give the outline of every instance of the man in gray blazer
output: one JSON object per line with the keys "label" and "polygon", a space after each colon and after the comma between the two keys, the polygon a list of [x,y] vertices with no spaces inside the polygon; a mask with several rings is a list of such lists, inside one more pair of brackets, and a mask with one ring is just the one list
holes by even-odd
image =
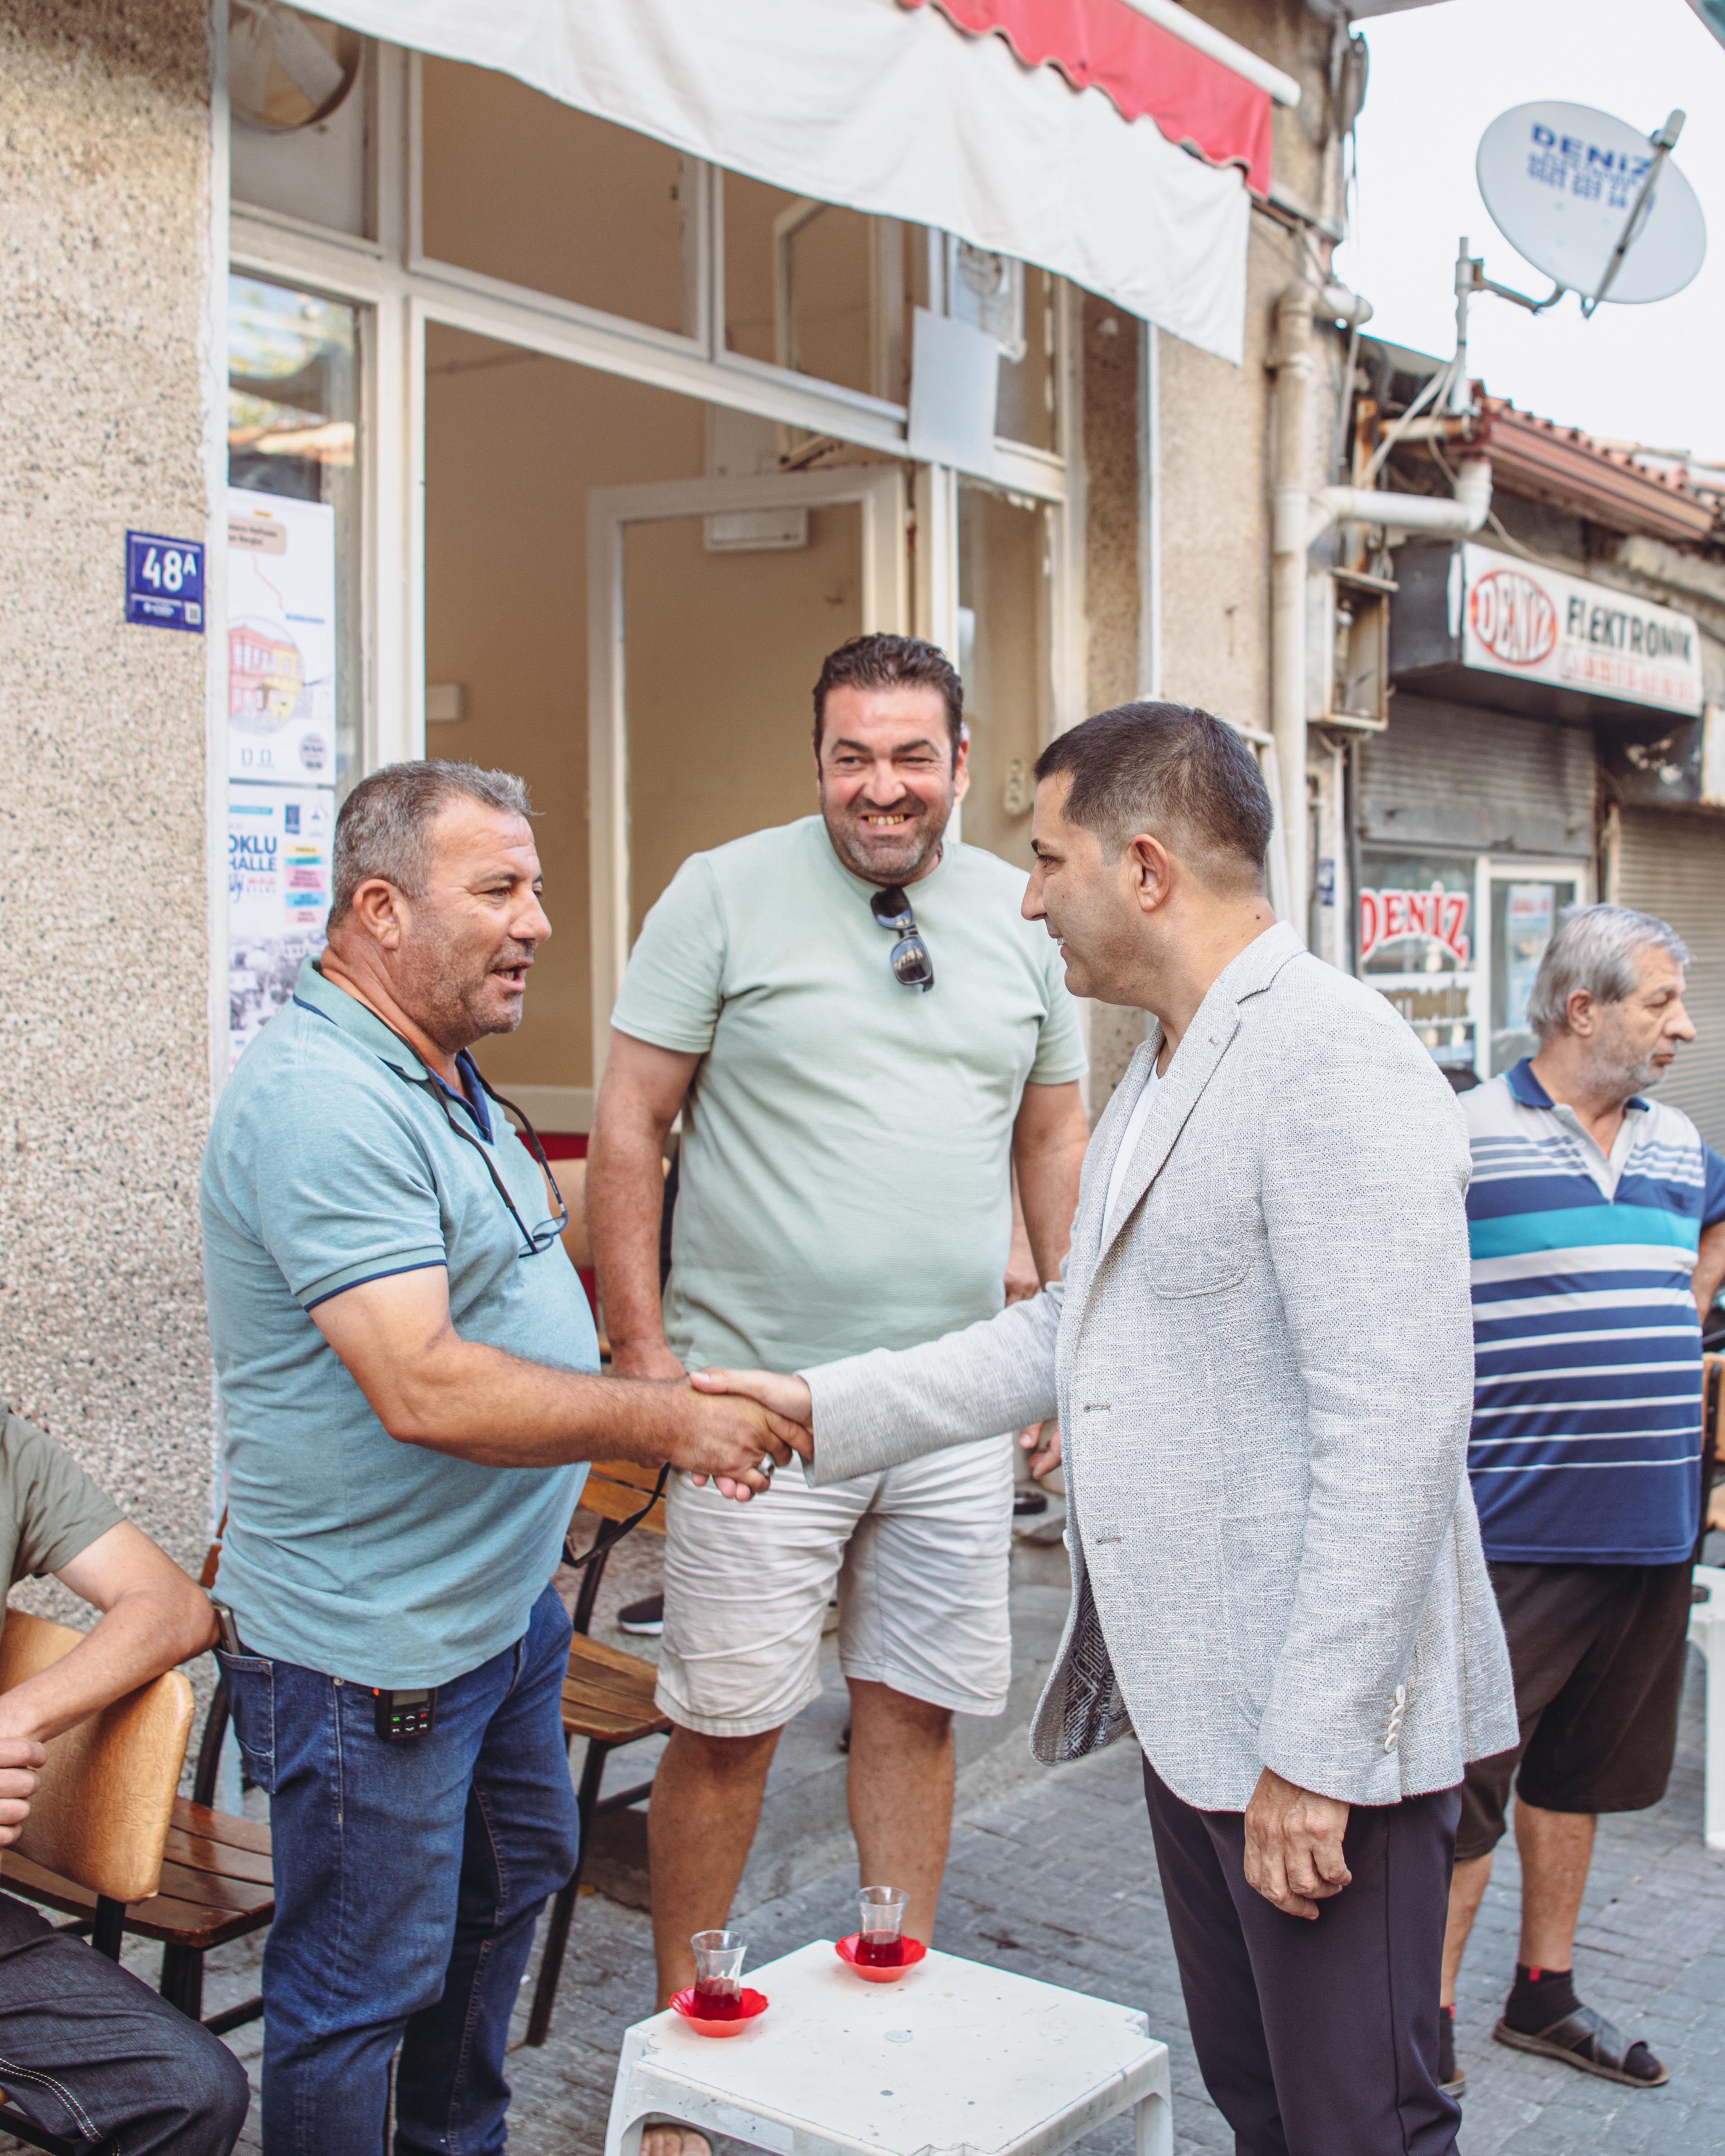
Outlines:
{"label": "man in gray blazer", "polygon": [[1074,993],[1147,1011],[1153,1022],[1092,1137],[1064,1283],[933,1344],[853,1357],[788,1378],[720,1373],[696,1383],[747,1391],[813,1428],[817,1485],[1058,1414],[1064,1439],[1074,1598],[1060,1657],[1034,1719],[1036,1754],[1055,1763],[1137,1733],[1162,1881],[1201,2071],[1243,2156],[1445,2156],[1460,2113],[1436,2082],[1440,1958],[1463,1766],[1516,1741],[1511,1675],[1465,1470],[1472,1385],[1464,1120],[1442,1076],[1384,998],[1307,954],[1263,894],[1271,801],[1245,742],[1209,714],[1164,703],[1106,711],[1055,741],[1040,759],[1027,912],[1060,941]]}

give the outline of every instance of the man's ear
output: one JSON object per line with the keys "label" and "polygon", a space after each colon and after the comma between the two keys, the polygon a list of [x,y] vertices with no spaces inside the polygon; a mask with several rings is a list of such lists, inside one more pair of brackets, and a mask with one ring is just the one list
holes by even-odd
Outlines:
{"label": "man's ear", "polygon": [[393,952],[399,948],[407,925],[407,909],[400,893],[387,880],[380,877],[367,880],[357,886],[350,902],[349,916],[359,929],[382,948]]}
{"label": "man's ear", "polygon": [[1569,1030],[1575,1037],[1584,1039],[1591,1037],[1596,1029],[1599,1007],[1589,990],[1580,989],[1572,992],[1566,1005],[1566,1016]]}
{"label": "man's ear", "polygon": [[1166,904],[1172,891],[1172,860],[1163,842],[1150,834],[1139,834],[1129,841],[1124,851],[1130,865],[1133,888],[1139,908],[1147,914]]}

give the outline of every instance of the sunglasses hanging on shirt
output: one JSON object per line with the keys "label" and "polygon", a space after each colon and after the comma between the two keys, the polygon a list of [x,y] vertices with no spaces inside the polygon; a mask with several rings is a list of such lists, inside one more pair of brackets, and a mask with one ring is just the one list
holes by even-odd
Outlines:
{"label": "sunglasses hanging on shirt", "polygon": [[911,901],[901,886],[891,886],[875,891],[870,906],[877,923],[896,936],[889,962],[895,978],[901,984],[924,993],[934,986],[934,972],[931,956],[919,931]]}

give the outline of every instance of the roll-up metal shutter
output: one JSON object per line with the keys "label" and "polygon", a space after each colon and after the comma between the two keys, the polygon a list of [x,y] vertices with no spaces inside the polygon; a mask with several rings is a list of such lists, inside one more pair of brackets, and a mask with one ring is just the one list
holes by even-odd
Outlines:
{"label": "roll-up metal shutter", "polygon": [[1596,762],[1593,736],[1587,731],[1488,710],[1399,693],[1390,700],[1389,728],[1361,743],[1360,835],[1366,843],[1434,846],[1481,853],[1588,858],[1594,852]]}
{"label": "roll-up metal shutter", "polygon": [[1686,1004],[1697,1029],[1697,1040],[1680,1050],[1671,1075],[1659,1088],[1658,1097],[1686,1111],[1709,1144],[1725,1152],[1725,819],[1678,812],[1625,808],[1620,818],[1612,900],[1667,921],[1684,939],[1692,954],[1686,978]]}

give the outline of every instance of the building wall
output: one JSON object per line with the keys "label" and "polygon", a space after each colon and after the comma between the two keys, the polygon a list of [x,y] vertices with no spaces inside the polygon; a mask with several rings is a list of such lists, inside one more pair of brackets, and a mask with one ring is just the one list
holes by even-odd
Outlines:
{"label": "building wall", "polygon": [[197,1228],[196,1181],[208,1111],[204,639],[123,624],[125,530],[201,538],[207,526],[200,368],[208,251],[208,55],[202,0],[14,0],[0,15],[0,173],[8,228],[0,273],[7,413],[0,445],[0,1032],[8,1075],[0,1114],[0,1393],[63,1442],[131,1513],[182,1560],[196,1559],[208,1531],[211,1384]]}

